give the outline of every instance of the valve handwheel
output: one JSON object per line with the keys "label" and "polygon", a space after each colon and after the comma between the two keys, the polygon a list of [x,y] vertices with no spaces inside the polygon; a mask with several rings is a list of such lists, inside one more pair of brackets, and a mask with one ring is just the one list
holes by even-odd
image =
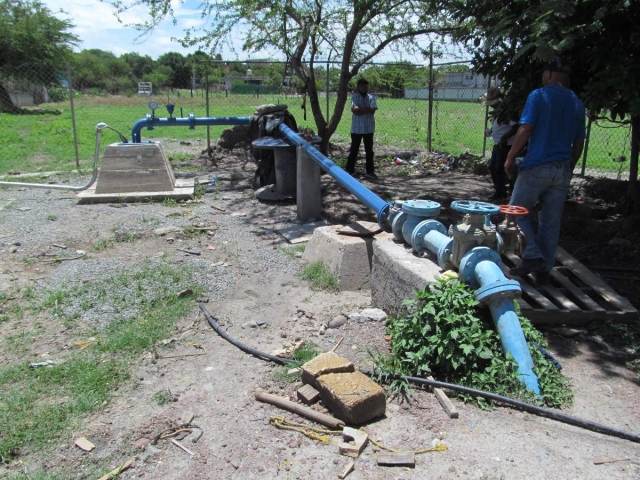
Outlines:
{"label": "valve handwheel", "polygon": [[498,206],[490,203],[477,201],[461,200],[451,202],[451,207],[452,209],[461,213],[476,215],[495,215],[500,211]]}
{"label": "valve handwheel", "polygon": [[512,205],[499,205],[500,213],[508,215],[519,216],[524,216],[529,214],[529,211],[524,207]]}

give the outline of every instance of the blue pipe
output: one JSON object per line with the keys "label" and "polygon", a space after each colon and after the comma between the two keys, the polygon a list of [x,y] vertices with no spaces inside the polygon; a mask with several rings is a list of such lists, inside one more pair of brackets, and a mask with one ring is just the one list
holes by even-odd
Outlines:
{"label": "blue pipe", "polygon": [[153,130],[154,127],[167,126],[187,126],[192,130],[197,126],[239,125],[249,125],[251,121],[251,117],[195,117],[192,113],[186,118],[157,118],[148,113],[145,118],[137,120],[132,127],[132,143],[141,143],[141,130],[145,127],[149,130]]}
{"label": "blue pipe", "polygon": [[358,181],[315,148],[314,146],[307,142],[299,135],[284,124],[280,124],[278,128],[283,135],[294,145],[302,147],[308,156],[312,159],[325,171],[330,175],[343,187],[355,196],[366,206],[376,212],[379,226],[385,230],[390,232],[390,225],[388,225],[386,215],[393,202],[386,202]]}
{"label": "blue pipe", "polygon": [[507,279],[500,268],[501,260],[498,253],[487,247],[476,247],[468,252],[462,259],[460,265],[460,276],[475,290],[474,294],[477,300],[489,307],[494,323],[499,334],[503,349],[506,353],[511,354],[518,366],[517,370],[520,379],[525,385],[527,389],[539,396],[540,392],[538,379],[533,370],[534,364],[513,303],[513,298],[522,292],[517,281]]}

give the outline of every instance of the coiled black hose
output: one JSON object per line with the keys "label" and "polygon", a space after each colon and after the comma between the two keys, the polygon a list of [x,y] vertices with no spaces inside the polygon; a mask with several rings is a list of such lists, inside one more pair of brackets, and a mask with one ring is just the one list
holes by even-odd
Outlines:
{"label": "coiled black hose", "polygon": [[[418,385],[426,385],[439,388],[444,388],[477,396],[512,406],[519,409],[571,425],[577,426],[585,429],[635,442],[640,444],[640,435],[633,434],[600,424],[575,417],[500,395],[454,384],[414,377],[383,374],[375,377],[386,381],[397,379],[402,379]],[[199,307],[212,328],[223,338],[243,351],[260,358],[272,361],[282,365],[293,362],[289,359],[271,355],[248,346],[236,340],[223,331],[201,302]],[[372,372],[361,369],[361,372],[371,377],[373,376]]]}

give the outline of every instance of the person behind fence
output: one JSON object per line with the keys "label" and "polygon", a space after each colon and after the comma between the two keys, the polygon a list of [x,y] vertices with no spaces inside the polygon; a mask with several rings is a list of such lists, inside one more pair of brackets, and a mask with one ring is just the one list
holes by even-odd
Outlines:
{"label": "person behind fence", "polygon": [[374,116],[378,108],[376,99],[374,95],[368,93],[369,89],[369,84],[366,79],[360,78],[357,83],[357,91],[352,94],[351,101],[352,120],[351,131],[351,142],[350,151],[345,169],[349,173],[353,175],[355,171],[355,166],[361,141],[364,143],[366,164],[366,177],[371,178],[376,178],[374,162],[373,140],[375,129],[375,120]]}
{"label": "person behind fence", "polygon": [[510,270],[511,275],[522,276],[532,273],[537,273],[538,282],[548,282],[548,273],[554,266],[564,204],[568,192],[573,170],[582,152],[585,138],[585,108],[583,103],[569,87],[570,67],[565,58],[557,55],[554,60],[545,66],[542,75],[542,87],[530,93],[520,120],[520,126],[505,163],[505,171],[509,177],[514,176],[516,156],[521,149],[528,144],[527,154],[521,164],[510,204],[527,208],[531,215],[537,200],[541,200],[541,209],[538,216],[538,232],[536,236],[529,216],[518,217],[517,222],[526,239],[526,248],[522,255],[522,264]]}
{"label": "person behind fence", "polygon": [[504,124],[499,118],[498,111],[498,107],[503,100],[503,91],[498,87],[491,87],[488,92],[478,99],[481,104],[492,108],[491,116],[492,120],[491,128],[488,128],[485,133],[487,137],[492,137],[493,141],[493,146],[491,158],[489,162],[489,168],[495,192],[488,200],[495,201],[506,200],[507,196],[507,187],[508,179],[504,170],[504,164],[508,153],[513,143],[514,136],[517,130],[517,122],[510,120]]}

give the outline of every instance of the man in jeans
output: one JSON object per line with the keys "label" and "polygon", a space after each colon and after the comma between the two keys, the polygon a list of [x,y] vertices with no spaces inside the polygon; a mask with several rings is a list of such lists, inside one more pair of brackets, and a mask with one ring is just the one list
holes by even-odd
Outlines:
{"label": "man in jeans", "polygon": [[366,177],[374,179],[377,178],[374,169],[373,139],[375,128],[375,123],[374,114],[378,108],[375,96],[368,93],[369,89],[369,84],[366,79],[360,78],[357,83],[357,91],[352,95],[351,102],[352,119],[351,134],[351,144],[350,151],[345,169],[348,173],[353,175],[355,171],[355,166],[361,141],[364,141],[366,162]]}
{"label": "man in jeans", "polygon": [[510,275],[523,276],[535,272],[540,283],[548,283],[548,273],[554,266],[564,203],[566,199],[574,167],[582,152],[585,136],[585,109],[583,103],[569,87],[570,68],[563,57],[557,55],[555,60],[545,66],[542,76],[543,87],[530,93],[520,120],[520,126],[505,163],[505,171],[510,178],[514,175],[516,169],[515,158],[517,153],[528,144],[528,150],[522,164],[517,167],[519,171],[510,204],[523,207],[532,212],[538,198],[542,204],[538,217],[538,231],[537,238],[528,216],[518,217],[517,224],[527,240],[520,267],[510,269]]}

